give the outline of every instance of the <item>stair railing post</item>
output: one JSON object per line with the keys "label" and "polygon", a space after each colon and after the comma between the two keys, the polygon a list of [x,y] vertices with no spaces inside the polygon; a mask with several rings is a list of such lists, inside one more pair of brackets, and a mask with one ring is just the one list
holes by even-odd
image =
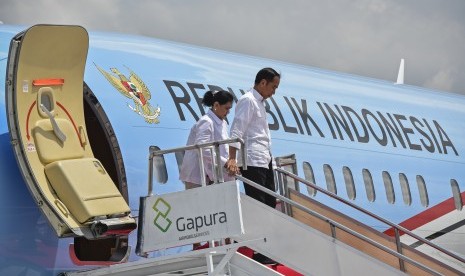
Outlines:
{"label": "stair railing post", "polygon": [[203,152],[202,148],[198,148],[199,155],[198,153],[198,155],[200,167],[200,174],[201,186],[205,187],[206,185],[206,177],[204,167],[203,156]]}
{"label": "stair railing post", "polygon": [[[402,254],[402,246],[400,241],[400,237],[399,230],[398,228],[394,228],[395,232],[395,237],[397,252],[400,254]],[[399,262],[400,270],[404,272],[405,272],[405,264],[403,259],[399,258]]]}
{"label": "stair railing post", "polygon": [[149,160],[148,177],[148,195],[151,196],[153,195],[153,157],[154,159],[153,153],[154,147],[151,146],[149,149]]}
{"label": "stair railing post", "polygon": [[219,144],[215,144],[214,146],[214,150],[216,162],[215,170],[216,172],[217,179],[215,182],[215,183],[224,182],[223,168],[221,164],[221,157],[220,153]]}

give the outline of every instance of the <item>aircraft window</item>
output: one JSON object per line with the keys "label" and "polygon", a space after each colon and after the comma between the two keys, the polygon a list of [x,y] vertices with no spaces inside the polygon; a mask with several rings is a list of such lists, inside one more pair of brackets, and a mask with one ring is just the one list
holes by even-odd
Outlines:
{"label": "aircraft window", "polygon": [[351,170],[346,166],[344,166],[343,169],[343,174],[346,186],[347,195],[349,199],[353,200],[356,198],[356,194],[353,176]]}
{"label": "aircraft window", "polygon": [[463,204],[459,186],[456,180],[454,179],[452,179],[450,180],[451,184],[452,192],[454,200],[454,203],[457,210],[461,211],[463,207]]}
{"label": "aircraft window", "polygon": [[417,174],[416,179],[420,197],[420,199],[422,206],[427,207],[428,207],[429,204],[429,200],[426,186],[425,182],[422,176],[418,175]]}
{"label": "aircraft window", "polygon": [[367,198],[369,202],[374,202],[376,198],[372,176],[369,170],[367,169],[363,169],[362,171],[365,187]]}
{"label": "aircraft window", "polygon": [[[165,160],[164,155],[155,155],[153,159],[153,174],[156,181],[161,184],[166,184],[168,180],[168,175],[167,168]],[[157,146],[152,146],[150,147],[154,149],[152,150],[159,150],[161,149]]]}
{"label": "aircraft window", "polygon": [[183,160],[185,153],[185,151],[178,151],[176,152],[175,153],[175,158],[178,166],[178,170],[179,174],[181,172],[181,168]]}
{"label": "aircraft window", "polygon": [[411,205],[411,194],[407,177],[402,173],[399,174],[399,179],[404,203],[409,206]]}
{"label": "aircraft window", "polygon": [[387,199],[390,204],[394,204],[395,202],[395,198],[394,189],[392,181],[390,174],[386,171],[383,171],[382,174],[384,184],[385,188],[386,194]]}
{"label": "aircraft window", "polygon": [[334,174],[332,169],[329,164],[324,164],[323,168],[324,170],[325,177],[327,186],[327,190],[335,194],[337,194],[337,189],[335,181]]}
{"label": "aircraft window", "polygon": [[[308,162],[303,162],[303,168],[305,179],[310,182],[316,185],[313,170],[311,166]],[[311,196],[315,196],[317,192],[317,190],[311,187],[307,186],[307,190],[309,195]]]}

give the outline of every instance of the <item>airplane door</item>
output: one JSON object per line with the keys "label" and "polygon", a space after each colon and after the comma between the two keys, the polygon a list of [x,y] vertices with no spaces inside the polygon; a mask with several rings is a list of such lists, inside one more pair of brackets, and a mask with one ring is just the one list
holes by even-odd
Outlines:
{"label": "airplane door", "polygon": [[37,25],[15,36],[11,42],[7,70],[7,87],[6,96],[9,132],[17,160],[25,181],[38,206],[42,211],[59,237],[84,237],[90,240],[109,236],[126,235],[136,227],[135,221],[130,215],[130,208],[100,161],[94,157],[87,133],[84,113],[83,96],[83,79],[89,41],[88,32],[79,26]]}
{"label": "airplane door", "polygon": [[[55,197],[54,192],[49,186],[32,132],[36,123],[49,114],[56,119],[70,114],[76,126],[83,126],[83,119],[77,103],[82,101],[82,94],[68,92],[67,88],[73,86],[82,86],[83,76],[88,46],[88,34],[82,27],[44,26],[35,26],[17,35],[12,41],[9,54],[7,82],[8,89],[7,94],[8,124],[17,160],[27,184],[37,204],[42,210],[59,236],[71,235],[71,229],[78,229],[78,224],[66,220],[66,216],[69,216],[68,211],[60,201],[48,200]],[[84,145],[83,153],[90,154],[90,149]],[[54,158],[44,153],[44,159]],[[42,110],[41,106],[45,106],[47,111]],[[66,95],[67,102],[62,102]],[[84,135],[79,139],[85,139]],[[71,105],[66,103],[75,102]],[[40,92],[41,97],[37,97]]]}

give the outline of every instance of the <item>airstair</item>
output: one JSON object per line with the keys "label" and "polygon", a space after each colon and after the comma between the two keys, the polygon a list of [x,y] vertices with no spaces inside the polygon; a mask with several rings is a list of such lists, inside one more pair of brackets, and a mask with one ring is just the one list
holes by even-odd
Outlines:
{"label": "airstair", "polygon": [[[217,246],[169,256],[142,259],[137,261],[109,266],[87,271],[69,272],[64,275],[327,275],[377,275],[462,275],[465,271],[445,264],[401,243],[399,239],[400,231],[433,247],[460,264],[465,265],[464,259],[436,246],[401,227],[384,220],[328,192],[280,167],[275,170],[281,194],[272,192],[239,175],[235,177],[241,181],[274,196],[281,202],[283,211],[271,208],[239,192],[238,181],[225,182],[220,185],[211,185],[189,190],[163,195],[153,195],[152,177],[154,168],[159,182],[167,181],[163,155],[182,150],[199,149],[199,161],[202,167],[202,150],[207,147],[218,154],[218,145],[225,143],[242,143],[241,139],[230,139],[222,141],[166,150],[151,147],[149,162],[149,192],[147,197],[141,199],[141,213],[139,217],[139,225],[137,253],[142,256],[148,256],[150,251],[201,241],[209,241],[212,246],[225,238],[231,238],[236,242]],[[305,184],[382,221],[395,229],[396,237],[392,238],[303,195],[296,190],[289,187],[290,180]],[[225,212],[223,223],[201,222],[196,214],[184,215],[191,210],[208,212],[210,201],[214,201],[212,194],[222,203],[213,202],[212,213]],[[269,257],[289,270],[279,272],[277,266],[263,265],[239,253],[240,249],[245,247]],[[223,182],[222,169],[215,166],[216,182]],[[176,210],[178,202],[187,202],[184,210]],[[189,218],[191,218],[191,232],[187,232]],[[183,235],[170,231],[182,231]]]}

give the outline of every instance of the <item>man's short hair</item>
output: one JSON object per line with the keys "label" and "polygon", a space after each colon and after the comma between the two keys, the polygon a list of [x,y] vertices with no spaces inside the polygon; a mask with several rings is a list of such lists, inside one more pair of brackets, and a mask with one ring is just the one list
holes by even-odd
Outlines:
{"label": "man's short hair", "polygon": [[273,81],[274,77],[276,77],[280,78],[280,74],[272,68],[268,67],[260,70],[257,74],[255,80],[255,84],[259,84],[261,80],[265,79],[268,82]]}

